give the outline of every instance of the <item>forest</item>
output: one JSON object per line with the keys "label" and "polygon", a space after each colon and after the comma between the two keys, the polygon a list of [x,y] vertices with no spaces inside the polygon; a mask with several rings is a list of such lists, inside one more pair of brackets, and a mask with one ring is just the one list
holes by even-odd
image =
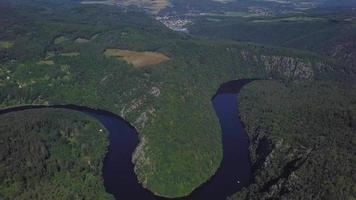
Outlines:
{"label": "forest", "polygon": [[333,83],[322,81],[298,82],[288,83],[277,81],[257,81],[244,88],[239,97],[241,117],[245,123],[246,129],[252,141],[250,149],[254,170],[255,182],[231,199],[345,199],[353,199],[355,192],[355,179],[354,172],[355,160],[354,156],[356,139],[355,135],[356,129],[356,102],[355,85],[346,85],[342,83]]}
{"label": "forest", "polygon": [[329,8],[327,9],[315,9],[302,14],[294,14],[274,15],[265,17],[251,16],[238,16],[234,17],[230,16],[210,16],[197,18],[194,24],[189,29],[192,34],[217,39],[226,39],[263,44],[296,49],[303,51],[307,51],[315,53],[319,55],[333,59],[337,62],[344,66],[346,70],[355,72],[356,64],[355,56],[352,56],[356,50],[355,46],[356,30],[355,11],[352,9],[338,8]]}
{"label": "forest", "polygon": [[108,141],[107,132],[98,130],[105,130],[100,124],[84,114],[62,109],[43,108],[43,109],[27,110],[4,114],[0,115],[0,195],[0,199],[8,200],[19,199],[113,199],[111,195],[106,193],[101,176],[102,168],[102,162],[107,150]]}
{"label": "forest", "polygon": [[[325,170],[343,170],[338,181],[346,187],[345,196],[353,194],[347,184],[356,182],[347,178],[349,168],[339,168],[339,157],[322,158],[317,156],[318,149],[305,153],[317,146],[318,137],[333,145],[324,155],[332,155],[342,151],[347,156],[354,150],[350,146],[338,147],[343,143],[331,140],[339,132],[332,128],[327,135],[324,125],[335,119],[335,124],[348,115],[354,120],[352,90],[343,89],[345,85],[351,85],[355,79],[352,65],[345,65],[342,59],[331,58],[307,49],[293,49],[289,46],[278,47],[273,44],[259,44],[255,41],[234,41],[220,36],[215,39],[175,32],[167,28],[149,15],[134,10],[102,5],[83,5],[66,1],[18,1],[0,0],[0,108],[37,104],[43,105],[72,104],[107,110],[124,118],[138,130],[141,142],[134,155],[135,171],[142,185],[160,196],[181,197],[190,193],[214,174],[222,159],[221,134],[219,124],[211,103],[211,98],[223,82],[244,78],[258,78],[270,81],[254,83],[241,93],[241,100],[242,118],[253,141],[255,123],[263,123],[259,129],[269,133],[265,140],[273,147],[278,145],[281,138],[290,148],[272,151],[293,151],[291,157],[285,160],[271,160],[273,173],[256,166],[256,184],[237,194],[236,198],[249,198],[260,185],[274,179],[260,196],[267,192],[273,198],[271,187],[277,187],[279,180],[285,189],[290,178],[279,179],[280,167],[297,158],[296,165],[302,164],[296,172],[301,183],[308,178],[308,170],[322,163],[309,164],[314,158],[335,165]],[[155,52],[169,57],[169,61],[139,69],[121,59],[104,56],[106,49],[117,49],[139,52]],[[76,126],[80,134],[90,132],[80,121],[84,116],[78,116],[74,122],[64,120],[62,128]],[[77,190],[82,191],[100,183],[98,171],[89,171],[78,177],[91,176],[91,182]],[[62,124],[48,115],[40,120],[56,127],[48,137],[58,137]],[[77,184],[66,174],[57,174],[62,187],[48,184],[48,190],[65,189],[64,181],[69,184]],[[95,155],[97,167],[107,144],[104,138],[100,139],[94,148],[99,148]],[[303,119],[314,118],[305,122],[319,124],[315,126],[304,124],[305,135],[294,134],[302,124],[295,124],[294,118]],[[351,138],[355,130],[339,123],[339,129],[346,131],[339,138]],[[16,195],[15,186],[4,185],[0,195]],[[100,195],[107,198],[102,185],[82,195]],[[304,92],[320,94],[319,87],[325,94],[304,99],[305,105],[295,99],[303,98]],[[332,98],[329,104],[318,104],[318,102],[332,97],[333,93],[343,95],[344,102]],[[327,185],[329,177],[319,177],[326,182],[322,189],[333,191],[340,189]],[[340,107],[327,113],[321,112],[340,102]],[[21,184],[21,191],[30,186],[17,179],[12,183]],[[319,189],[314,186],[307,194],[319,195]],[[31,187],[29,195],[40,195],[41,191]],[[72,168],[70,155],[63,163],[69,162],[64,167]],[[312,140],[307,140],[317,127],[323,130],[318,130]],[[264,101],[272,101],[276,97],[276,104],[264,105]],[[11,132],[3,136],[9,137],[21,133]],[[36,138],[46,137],[34,130]],[[310,110],[301,109],[315,106],[320,109]],[[351,158],[350,163],[344,162],[347,167],[355,164]],[[53,179],[45,175],[44,179],[49,182]],[[305,146],[305,151],[300,150],[298,145]],[[0,168],[1,175],[8,171]],[[263,109],[273,112],[269,116]],[[6,129],[16,130],[17,125]],[[276,117],[279,121],[272,120],[272,115]],[[48,132],[51,127],[44,127]],[[64,192],[69,195],[76,193]],[[268,158],[273,157],[266,153]]]}

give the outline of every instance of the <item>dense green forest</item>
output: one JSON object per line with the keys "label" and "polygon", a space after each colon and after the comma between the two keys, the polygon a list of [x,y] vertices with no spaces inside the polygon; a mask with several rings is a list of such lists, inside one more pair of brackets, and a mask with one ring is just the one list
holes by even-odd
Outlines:
{"label": "dense green forest", "polygon": [[0,199],[8,200],[21,199],[113,199],[110,195],[105,192],[101,175],[102,169],[102,161],[106,153],[106,147],[108,144],[107,134],[104,128],[92,119],[83,114],[63,109],[53,109],[47,108],[42,109],[22,111],[0,115]]}
{"label": "dense green forest", "polygon": [[320,55],[334,59],[338,62],[345,66],[347,71],[356,72],[356,60],[354,54],[356,51],[355,45],[356,31],[355,9],[329,9],[319,9],[308,11],[302,14],[288,14],[265,17],[255,17],[246,15],[238,16],[207,16],[196,19],[194,24],[190,28],[190,32],[195,35],[205,36],[210,38],[229,39],[284,47],[293,48],[316,53]]}
{"label": "dense green forest", "polygon": [[[331,85],[349,75],[346,66],[338,60],[301,50],[226,40],[212,40],[185,34],[173,32],[146,14],[130,10],[101,5],[83,5],[61,1],[14,1],[0,0],[0,108],[29,104],[74,104],[107,110],[120,115],[138,129],[141,142],[134,155],[135,171],[142,185],[160,196],[177,197],[186,195],[211,177],[218,167],[222,158],[221,137],[219,124],[210,101],[221,83],[231,80],[245,78],[278,79],[288,83],[296,81],[327,81]],[[161,53],[169,57],[169,61],[153,66],[137,68],[120,59],[104,57],[105,50],[114,48],[135,51],[147,51]],[[259,88],[253,88],[250,95]],[[266,179],[274,177],[266,174]],[[259,112],[257,105],[254,112]]]}
{"label": "dense green forest", "polygon": [[355,199],[355,178],[354,173],[356,145],[356,92],[355,85],[347,85],[343,83],[333,83],[322,81],[295,82],[289,83],[274,81],[257,81],[244,88],[239,97],[239,105],[242,119],[245,123],[246,129],[252,141],[251,150],[251,156],[253,161],[255,181],[252,185],[238,193],[231,199],[341,199]]}

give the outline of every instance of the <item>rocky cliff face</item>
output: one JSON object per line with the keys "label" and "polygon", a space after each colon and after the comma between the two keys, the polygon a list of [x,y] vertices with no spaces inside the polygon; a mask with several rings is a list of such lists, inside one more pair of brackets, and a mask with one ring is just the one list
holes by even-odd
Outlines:
{"label": "rocky cliff face", "polygon": [[337,41],[337,43],[334,47],[327,50],[326,51],[328,55],[329,56],[337,60],[338,60],[345,65],[345,69],[344,69],[346,72],[356,74],[356,37],[350,37],[346,38],[342,41]]}
{"label": "rocky cliff face", "polygon": [[244,62],[254,63],[252,64],[262,66],[265,71],[267,78],[283,78],[303,80],[311,80],[315,78],[316,74],[325,72],[329,71],[333,71],[333,67],[325,62],[326,63],[319,61],[315,62],[307,58],[286,56],[276,55],[269,55],[263,54],[259,55],[253,52],[243,50],[241,53],[241,57]]}
{"label": "rocky cliff face", "polygon": [[262,55],[260,59],[263,64],[264,64],[266,71],[267,72],[269,76],[280,75],[290,78],[303,79],[312,79],[314,76],[314,72],[313,65],[308,61],[304,61],[303,59],[299,58],[288,57],[276,56],[266,56]]}

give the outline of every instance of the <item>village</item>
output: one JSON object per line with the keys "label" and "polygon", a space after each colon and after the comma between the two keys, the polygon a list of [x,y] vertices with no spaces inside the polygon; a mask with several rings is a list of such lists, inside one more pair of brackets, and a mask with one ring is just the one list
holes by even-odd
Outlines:
{"label": "village", "polygon": [[157,20],[164,24],[167,27],[175,31],[188,33],[188,28],[186,27],[190,24],[192,24],[192,21],[188,19],[184,19],[180,17],[176,16],[157,16],[156,19]]}

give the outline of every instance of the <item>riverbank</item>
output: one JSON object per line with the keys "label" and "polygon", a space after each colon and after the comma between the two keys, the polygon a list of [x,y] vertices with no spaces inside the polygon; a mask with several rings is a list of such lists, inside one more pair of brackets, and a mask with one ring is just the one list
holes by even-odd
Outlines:
{"label": "riverbank", "polygon": [[[109,133],[110,144],[103,163],[103,175],[104,183],[107,192],[112,194],[118,199],[129,199],[133,198],[138,199],[165,199],[155,195],[141,186],[137,179],[132,161],[132,156],[138,144],[138,133],[129,123],[113,113],[101,110],[97,110],[81,106],[71,105],[55,105],[51,106],[41,105],[31,105],[4,109],[0,111],[1,116],[25,112],[47,109],[59,110],[64,109],[78,111],[93,117],[101,123]],[[236,102],[238,93],[223,93],[224,89],[227,85],[231,88],[233,84],[223,84],[212,101],[220,122],[222,130],[223,154],[224,154],[222,162],[218,170],[211,179],[196,189],[188,196],[179,199],[204,199],[213,197],[217,199],[226,198],[242,188],[249,185],[252,180],[251,168],[249,154],[249,140],[240,121]],[[253,80],[240,80],[234,82],[236,88],[241,88]],[[103,133],[103,128],[98,131]],[[239,93],[239,90],[234,91]]]}

